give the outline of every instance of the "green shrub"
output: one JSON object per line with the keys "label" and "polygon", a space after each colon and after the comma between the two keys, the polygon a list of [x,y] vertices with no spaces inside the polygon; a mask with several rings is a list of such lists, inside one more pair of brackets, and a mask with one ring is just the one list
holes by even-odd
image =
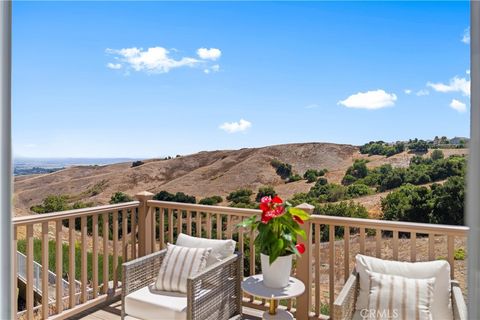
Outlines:
{"label": "green shrub", "polygon": [[208,197],[204,198],[199,201],[199,204],[206,205],[215,205],[222,202],[223,200],[224,199],[220,196],[211,196],[213,197]]}
{"label": "green shrub", "polygon": [[[63,278],[68,281],[69,259],[69,244],[63,243],[62,245],[63,259],[62,264]],[[49,265],[49,270],[56,270],[56,243],[54,240],[50,240],[48,245],[49,251],[48,257]],[[81,278],[81,247],[79,243],[75,243],[75,279],[80,280]],[[34,239],[34,261],[41,264],[42,244],[40,239]],[[87,279],[93,279],[93,256],[91,252],[87,252]],[[99,284],[103,283],[103,262],[104,254],[98,254],[98,270]],[[17,241],[17,250],[26,255],[26,239],[21,239]],[[109,265],[109,280],[113,280],[113,255],[108,255]],[[123,259],[119,256],[118,261],[118,268],[117,273],[119,281],[121,278],[121,268]]]}
{"label": "green shrub", "polygon": [[244,188],[236,190],[230,193],[226,198],[231,204],[232,205],[242,204],[249,205],[252,203],[251,198],[252,194],[253,196],[253,191],[249,189]]}
{"label": "green shrub", "polygon": [[466,256],[466,253],[464,249],[462,248],[458,248],[460,249],[456,249],[454,253],[454,260],[465,260]]}
{"label": "green shrub", "polygon": [[133,169],[133,167],[137,167],[143,165],[144,163],[145,162],[138,160],[140,161],[134,161],[131,166]]}
{"label": "green shrub", "polygon": [[117,192],[113,195],[112,195],[109,203],[112,204],[116,204],[120,203],[129,202],[133,200],[131,197],[126,194],[122,192]]}
{"label": "green shrub", "polygon": [[272,198],[277,195],[277,194],[273,187],[271,186],[262,186],[264,187],[260,187],[256,196],[255,199],[256,202],[260,202],[263,197],[268,196],[272,197]]}

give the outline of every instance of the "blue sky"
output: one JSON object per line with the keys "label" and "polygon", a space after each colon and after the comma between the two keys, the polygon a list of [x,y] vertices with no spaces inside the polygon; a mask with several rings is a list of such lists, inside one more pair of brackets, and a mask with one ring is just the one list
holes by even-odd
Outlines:
{"label": "blue sky", "polygon": [[316,141],[359,144],[374,140],[394,141],[412,138],[432,138],[436,135],[469,136],[469,2],[460,2],[371,2],[235,3],[83,2],[15,2],[13,9],[13,120],[14,154],[18,156],[47,157],[149,157],[190,153],[203,150],[229,149],[287,143]]}

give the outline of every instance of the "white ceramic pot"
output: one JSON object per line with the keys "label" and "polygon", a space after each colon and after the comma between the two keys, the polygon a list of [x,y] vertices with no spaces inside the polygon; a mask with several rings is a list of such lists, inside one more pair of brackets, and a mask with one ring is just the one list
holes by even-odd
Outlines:
{"label": "white ceramic pot", "polygon": [[269,256],[267,255],[261,254],[261,264],[263,279],[265,286],[272,288],[282,288],[288,286],[289,278],[291,273],[292,265],[292,254],[285,256],[281,256],[276,259],[271,265],[269,262]]}

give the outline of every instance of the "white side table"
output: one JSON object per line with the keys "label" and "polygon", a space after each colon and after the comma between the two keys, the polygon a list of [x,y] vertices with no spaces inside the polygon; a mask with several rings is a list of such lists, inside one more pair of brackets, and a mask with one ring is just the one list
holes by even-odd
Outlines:
{"label": "white side table", "polygon": [[302,294],[305,290],[305,285],[299,280],[293,277],[290,277],[288,285],[283,288],[271,288],[264,285],[263,278],[263,274],[246,277],[242,283],[242,290],[249,294],[261,298],[270,300],[270,305],[269,309],[263,313],[263,319],[289,320],[294,319],[292,314],[285,310],[277,310],[278,300],[283,299],[288,299],[296,297]]}

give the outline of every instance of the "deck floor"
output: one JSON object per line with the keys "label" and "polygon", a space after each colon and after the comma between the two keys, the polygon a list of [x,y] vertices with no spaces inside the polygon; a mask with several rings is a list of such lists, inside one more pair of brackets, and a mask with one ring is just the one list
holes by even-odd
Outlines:
{"label": "deck floor", "polygon": [[[86,311],[74,317],[69,318],[72,320],[121,320],[121,301],[119,300],[108,304],[101,305]],[[259,310],[244,307],[243,310],[244,314],[242,319],[249,320],[260,320],[263,312]],[[161,320],[169,320],[167,319],[158,319]]]}

